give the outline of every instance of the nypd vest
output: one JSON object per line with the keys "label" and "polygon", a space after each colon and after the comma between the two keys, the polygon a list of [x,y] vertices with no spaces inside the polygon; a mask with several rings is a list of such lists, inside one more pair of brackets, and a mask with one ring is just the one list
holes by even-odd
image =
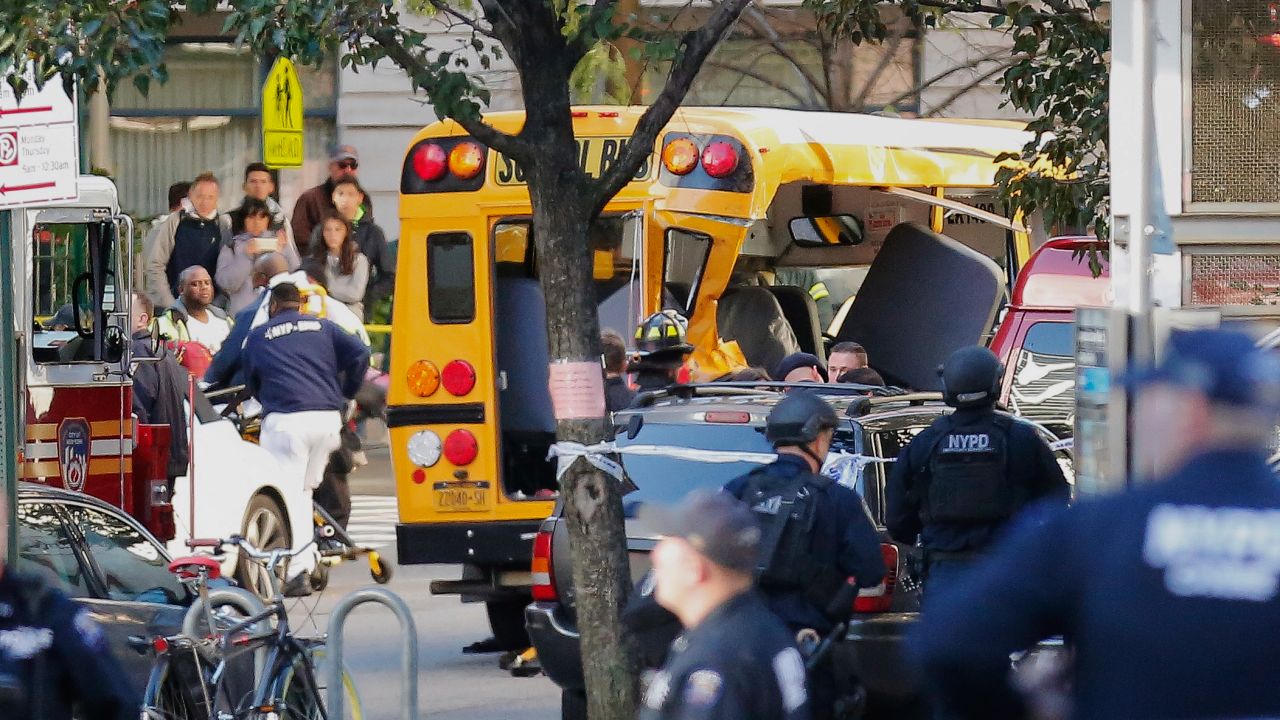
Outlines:
{"label": "nypd vest", "polygon": [[951,415],[943,419],[940,435],[931,448],[921,507],[925,523],[986,524],[1002,522],[1012,517],[1019,506],[1019,494],[1010,477],[1008,448],[1012,419],[997,415],[977,423],[960,426]]}

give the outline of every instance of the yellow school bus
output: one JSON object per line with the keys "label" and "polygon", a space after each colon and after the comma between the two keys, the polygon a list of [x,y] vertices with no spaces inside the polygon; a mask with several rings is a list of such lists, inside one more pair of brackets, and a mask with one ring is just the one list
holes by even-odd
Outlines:
{"label": "yellow school bus", "polygon": [[[529,601],[531,536],[552,508],[556,485],[554,465],[545,460],[556,429],[548,393],[545,313],[530,233],[531,206],[523,170],[516,162],[480,145],[452,121],[430,124],[415,136],[404,159],[401,186],[401,233],[391,355],[388,422],[399,504],[399,562],[461,565],[462,578],[432,583],[432,591],[486,601],[496,639],[507,647],[518,643],[523,633],[523,606]],[[601,323],[629,337],[643,306],[639,215],[657,176],[650,160],[607,206],[590,233],[595,247],[595,287],[600,301]],[[620,156],[639,116],[639,110],[590,106],[573,110],[581,167],[597,178]],[[486,120],[502,131],[517,133],[525,120],[522,112],[488,114]]]}
{"label": "yellow school bus", "polygon": [[[529,599],[531,542],[539,523],[552,509],[556,491],[555,468],[545,457],[556,431],[548,393],[545,313],[530,233],[530,199],[519,164],[479,144],[451,120],[428,125],[411,141],[402,166],[398,282],[393,319],[388,418],[401,521],[397,527],[399,562],[460,565],[461,578],[433,582],[432,591],[486,602],[497,641],[517,645],[523,633],[522,607]],[[950,230],[951,217],[976,218],[996,229],[977,234],[966,223],[954,229],[1015,269],[1029,254],[1024,230],[995,211],[991,195],[995,153],[1019,149],[1026,136],[1011,127],[915,121],[796,111],[693,108],[680,110],[660,136],[653,156],[606,208],[591,232],[601,324],[628,336],[638,319],[663,306],[690,313],[695,362],[705,377],[760,358],[746,335],[726,334],[715,310],[732,294],[760,294],[734,289],[741,274],[768,275],[774,305],[787,307],[780,325],[794,326],[789,344],[822,353],[823,338],[806,319],[813,309],[786,289],[787,268],[864,267],[877,257],[879,227],[917,220]],[[618,158],[644,108],[584,107],[573,110],[580,166],[597,178]],[[808,245],[800,248],[775,229],[811,217]],[[485,118],[501,131],[519,132],[524,113],[492,113]],[[798,291],[816,306],[811,283]]]}
{"label": "yellow school bus", "polygon": [[[846,339],[866,346],[873,366],[892,383],[930,390],[936,383],[935,368],[952,349],[984,340],[1019,270],[1031,255],[1032,237],[1018,217],[1009,217],[997,201],[995,178],[1004,153],[1018,153],[1031,137],[1018,123],[992,121],[924,120],[770,109],[720,109],[679,114],[659,139],[658,187],[644,230],[654,252],[663,252],[668,262],[652,267],[651,288],[663,286],[684,300],[680,309],[689,316],[695,378],[711,379],[744,364],[770,371],[784,355],[802,350],[822,357],[832,344]],[[656,309],[662,297],[650,291],[645,309]]]}

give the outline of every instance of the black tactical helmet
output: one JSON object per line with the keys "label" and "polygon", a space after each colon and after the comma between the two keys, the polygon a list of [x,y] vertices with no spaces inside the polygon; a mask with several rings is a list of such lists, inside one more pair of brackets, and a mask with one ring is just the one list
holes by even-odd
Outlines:
{"label": "black tactical helmet", "polygon": [[643,356],[661,353],[684,354],[692,351],[692,346],[688,344],[686,338],[687,320],[673,310],[665,310],[651,315],[638,326],[635,335],[636,348],[639,355]]}
{"label": "black tactical helmet", "polygon": [[945,402],[955,408],[982,407],[995,404],[998,400],[1003,367],[995,354],[985,347],[973,346],[955,351],[939,370]]}
{"label": "black tactical helmet", "polygon": [[767,439],[774,447],[787,446],[805,446],[817,439],[822,431],[835,429],[839,422],[836,414],[829,404],[812,392],[804,391],[796,391],[790,393],[775,405],[767,417],[765,434]]}

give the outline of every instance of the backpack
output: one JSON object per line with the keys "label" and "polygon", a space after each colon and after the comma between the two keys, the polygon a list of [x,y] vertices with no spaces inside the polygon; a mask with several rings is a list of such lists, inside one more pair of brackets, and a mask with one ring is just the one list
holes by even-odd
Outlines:
{"label": "backpack", "polygon": [[755,470],[748,477],[740,497],[753,511],[761,527],[760,558],[756,573],[756,581],[763,589],[803,589],[809,580],[808,563],[810,545],[817,512],[814,500],[814,476],[802,473],[789,478],[780,478],[767,467]]}
{"label": "backpack", "polygon": [[1013,420],[1007,416],[995,415],[990,422],[979,426],[959,426],[952,415],[940,419],[940,434],[929,449],[927,471],[923,474],[920,491],[922,519],[927,523],[990,524],[1003,522],[1011,518],[1020,505],[1021,493],[1014,485],[1009,468],[1009,444]]}

